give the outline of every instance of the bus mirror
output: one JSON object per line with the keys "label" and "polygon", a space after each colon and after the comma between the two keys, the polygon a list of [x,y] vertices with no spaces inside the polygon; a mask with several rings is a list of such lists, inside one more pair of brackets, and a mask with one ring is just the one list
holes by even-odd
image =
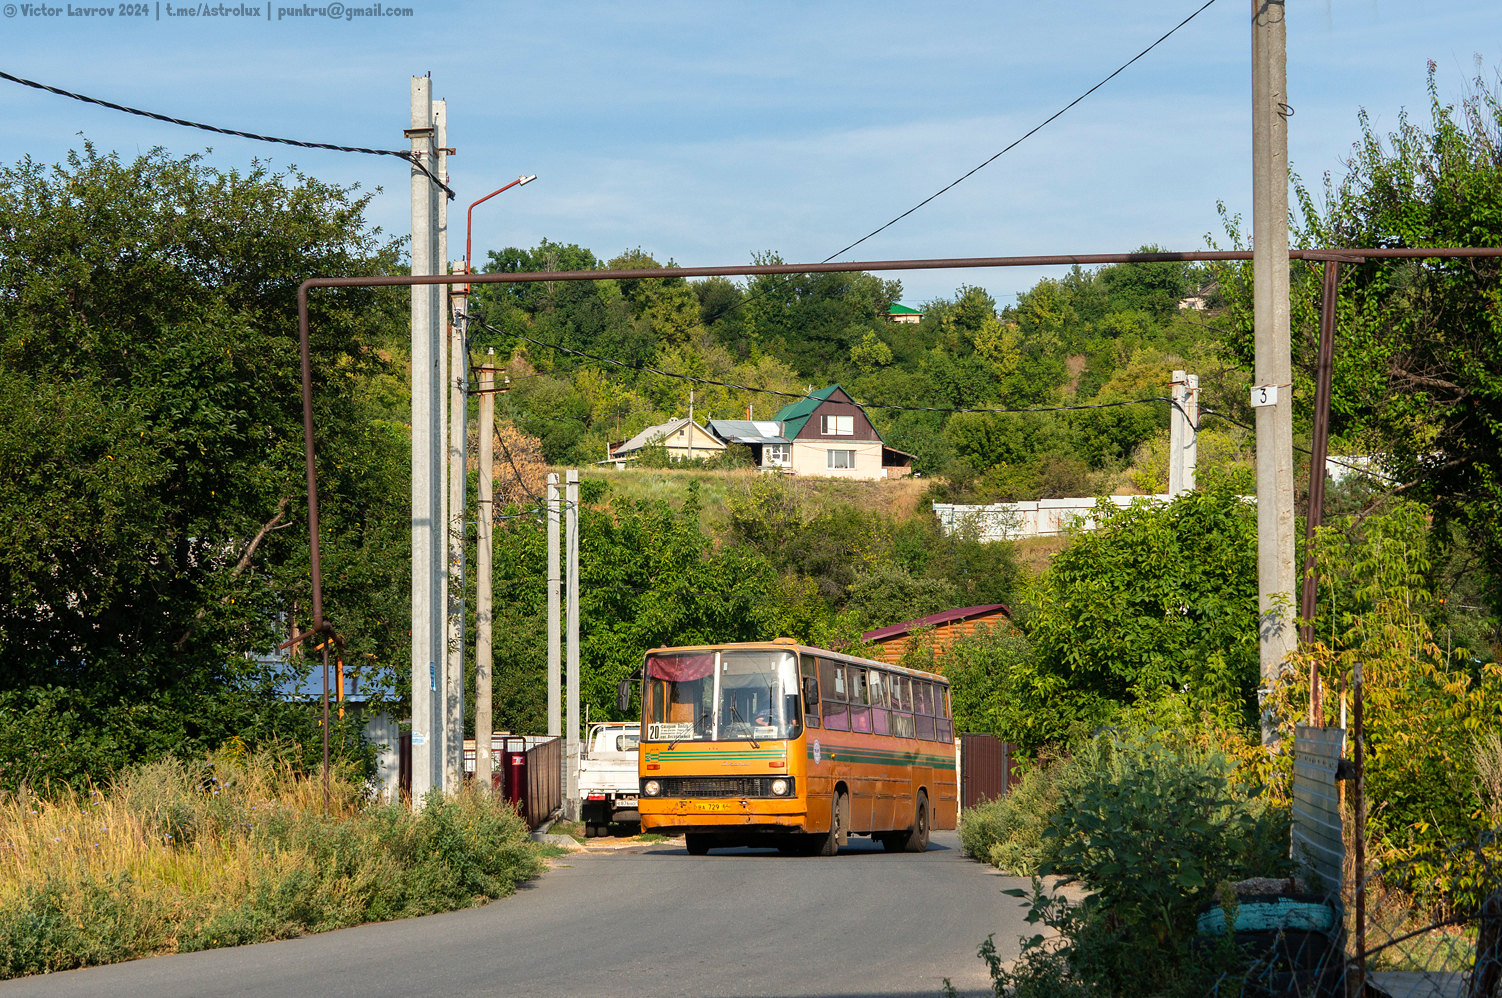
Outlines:
{"label": "bus mirror", "polygon": [[629,713],[631,706],[631,683],[629,679],[624,679],[618,684],[617,699],[617,709],[623,713]]}
{"label": "bus mirror", "polygon": [[803,676],[802,681],[805,712],[815,712],[818,708],[818,685],[816,676]]}

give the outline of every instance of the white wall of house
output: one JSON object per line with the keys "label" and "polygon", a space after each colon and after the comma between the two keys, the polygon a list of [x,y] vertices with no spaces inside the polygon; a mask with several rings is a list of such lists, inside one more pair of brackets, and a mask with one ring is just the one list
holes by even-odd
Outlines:
{"label": "white wall of house", "polygon": [[[878,441],[840,440],[828,439],[813,440],[797,439],[792,443],[792,470],[795,475],[871,479],[885,478],[881,455],[882,444]],[[829,450],[846,452],[850,454],[849,467],[830,467]]]}
{"label": "white wall of house", "polygon": [[695,459],[704,459],[717,455],[725,449],[725,445],[706,431],[693,424],[687,424],[663,440],[670,457],[675,460],[682,460],[691,456]]}

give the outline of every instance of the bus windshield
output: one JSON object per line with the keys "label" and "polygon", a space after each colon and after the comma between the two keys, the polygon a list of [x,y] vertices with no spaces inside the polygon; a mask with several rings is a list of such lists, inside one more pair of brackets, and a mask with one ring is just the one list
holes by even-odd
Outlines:
{"label": "bus windshield", "polygon": [[712,650],[649,655],[646,662],[647,740],[656,742],[788,739],[797,737],[801,730],[798,663],[794,651],[781,649],[737,649],[720,652]]}

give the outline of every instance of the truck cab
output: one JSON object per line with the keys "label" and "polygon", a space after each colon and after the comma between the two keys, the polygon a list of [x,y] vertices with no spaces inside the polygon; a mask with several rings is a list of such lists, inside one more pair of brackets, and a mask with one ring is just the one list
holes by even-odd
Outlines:
{"label": "truck cab", "polygon": [[613,824],[627,826],[628,833],[633,834],[641,827],[638,808],[638,745],[640,738],[640,722],[604,722],[591,725],[581,747],[579,763],[579,792],[581,800],[581,817],[586,838],[608,835]]}

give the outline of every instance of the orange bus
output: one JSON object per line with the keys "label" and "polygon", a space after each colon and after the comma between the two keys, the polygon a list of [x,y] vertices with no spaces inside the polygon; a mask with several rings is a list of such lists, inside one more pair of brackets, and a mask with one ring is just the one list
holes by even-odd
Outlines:
{"label": "orange bus", "polygon": [[[852,834],[869,835],[890,851],[924,851],[932,828],[955,829],[958,810],[956,760],[947,679],[779,639],[769,642],[658,648],[647,653],[641,675],[643,715],[639,757],[639,807],[643,830],[684,835],[689,853],[700,855],[717,846],[768,845],[787,853],[834,855]],[[629,705],[629,682],[622,684],[622,703]]]}

